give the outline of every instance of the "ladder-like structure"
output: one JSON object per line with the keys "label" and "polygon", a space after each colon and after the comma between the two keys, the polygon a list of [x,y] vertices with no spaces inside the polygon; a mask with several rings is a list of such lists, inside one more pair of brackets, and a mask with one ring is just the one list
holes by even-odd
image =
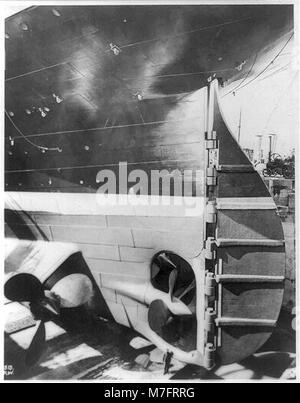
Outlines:
{"label": "ladder-like structure", "polygon": [[285,271],[285,254],[284,237],[281,222],[275,205],[263,181],[228,129],[221,111],[218,93],[218,84],[215,80],[210,86],[208,93],[208,113],[206,139],[206,186],[205,263],[206,267],[205,294],[205,312],[204,317],[205,341],[204,352],[208,367],[212,367],[217,362],[226,364],[240,360],[252,354],[264,344],[271,334],[277,322],[283,298]]}

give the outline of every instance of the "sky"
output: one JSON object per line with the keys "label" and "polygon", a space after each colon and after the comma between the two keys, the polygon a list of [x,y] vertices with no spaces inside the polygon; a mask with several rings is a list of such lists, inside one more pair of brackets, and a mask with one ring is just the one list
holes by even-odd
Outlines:
{"label": "sky", "polygon": [[30,3],[28,3],[28,6],[24,5],[24,3],[20,2],[19,5],[16,1],[16,3],[12,2],[14,4],[9,4],[5,3],[3,7],[1,7],[1,11],[0,12],[1,18],[6,18],[24,9],[24,8],[28,8],[30,5]]}
{"label": "sky", "polygon": [[[257,135],[263,135],[262,143],[264,151],[268,153],[268,134],[276,134],[276,139],[274,143],[275,148],[273,151],[283,156],[289,155],[292,149],[296,147],[298,139],[298,122],[299,108],[298,104],[299,84],[299,64],[294,45],[292,40],[271,67],[256,80],[251,83],[248,83],[261,72],[279,52],[287,41],[288,36],[285,36],[272,51],[265,54],[263,59],[249,77],[243,83],[241,87],[246,86],[236,91],[235,96],[231,94],[222,97],[233,89],[237,87],[240,81],[237,81],[222,90],[221,97],[223,111],[230,129],[237,138],[240,115],[241,112],[241,124],[240,145],[244,148],[257,149]],[[250,67],[245,66],[246,74]]]}

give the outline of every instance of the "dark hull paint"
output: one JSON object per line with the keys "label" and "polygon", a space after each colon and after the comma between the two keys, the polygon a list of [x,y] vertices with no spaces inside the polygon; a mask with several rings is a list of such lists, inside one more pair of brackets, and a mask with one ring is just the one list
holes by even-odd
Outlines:
{"label": "dark hull paint", "polygon": [[[263,55],[262,50],[270,47],[293,27],[293,8],[289,6],[131,6],[111,7],[57,7],[60,17],[53,15],[51,7],[32,7],[6,20],[6,32],[10,35],[6,42],[6,110],[14,114],[10,121],[6,116],[6,190],[27,191],[95,192],[98,187],[95,178],[102,165],[116,164],[120,161],[134,163],[132,169],[151,167],[172,169],[199,168],[202,150],[199,141],[199,120],[203,119],[203,111],[198,103],[196,91],[207,84],[207,78],[215,73],[222,81],[239,79],[248,72],[254,59]],[[27,116],[26,109],[48,107],[50,111],[44,119],[37,110]],[[110,42],[122,48],[118,57],[110,51]],[[244,59],[247,63],[241,72],[235,68]],[[64,100],[58,105],[51,94],[57,94]],[[54,149],[43,154],[38,146]],[[25,22],[29,30],[23,31],[19,25]],[[136,97],[138,92],[144,97],[140,102]],[[10,138],[14,139],[14,145],[10,146]]]}

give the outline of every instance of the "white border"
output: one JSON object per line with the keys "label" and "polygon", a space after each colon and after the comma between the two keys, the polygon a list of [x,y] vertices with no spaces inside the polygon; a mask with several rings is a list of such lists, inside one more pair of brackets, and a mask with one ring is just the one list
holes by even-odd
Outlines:
{"label": "white border", "polygon": [[[177,5],[181,4],[188,5],[210,5],[214,4],[221,5],[230,5],[234,4],[238,5],[287,4],[294,5],[295,9],[295,44],[299,60],[298,65],[298,70],[300,63],[299,40],[299,26],[300,16],[299,12],[300,8],[297,0],[254,0],[250,1],[244,0],[231,0],[195,1],[191,0],[179,1],[161,1],[157,0],[147,1],[148,0],[140,1],[133,0],[123,1],[81,1],[42,1],[12,1],[0,0],[0,9],[1,55],[0,59],[2,79],[2,83],[4,83],[4,14],[3,10],[8,7],[15,6],[27,8],[31,6],[44,5],[127,5],[146,5],[173,4]],[[4,361],[3,349],[4,341],[4,323],[2,315],[0,315],[0,383],[3,378],[3,369],[2,364]],[[299,268],[298,267],[299,250],[300,244],[298,233],[299,223],[298,213],[296,213],[296,278],[298,279]],[[2,113],[2,117],[0,126],[2,135],[4,132],[4,85],[2,85],[2,95],[0,98],[0,102]],[[4,270],[3,263],[4,261],[3,248],[0,248],[0,259],[1,263],[0,272],[0,283],[3,284],[4,280]],[[297,335],[297,370],[298,382],[300,378],[300,368],[299,364],[300,358],[299,350],[300,334],[298,330]],[[297,178],[300,178],[300,165],[298,161],[299,155],[299,139],[298,137],[296,148],[296,158],[297,156],[296,168]],[[4,168],[0,180],[1,191],[0,195],[3,207],[4,205]],[[2,141],[0,146],[1,154],[1,163],[3,168],[4,154],[4,141]],[[298,212],[299,204],[299,189],[297,185],[296,190],[296,212]],[[242,380],[226,380],[222,383],[246,383]],[[300,307],[299,285],[297,280],[297,306]],[[0,220],[0,227],[4,235],[4,230],[3,213]],[[255,381],[255,383],[279,383],[276,379],[275,381]],[[106,383],[129,383],[133,381],[114,381]],[[1,291],[0,302],[3,307],[4,299]],[[65,383],[76,383],[79,381],[63,381]],[[201,380],[197,381],[190,381],[191,384],[201,382]],[[56,383],[61,381],[47,381],[47,383]],[[298,79],[298,86],[300,94],[300,80]],[[205,381],[205,383],[213,383],[216,381]],[[45,381],[36,381],[36,383],[45,383]],[[145,383],[147,382],[136,381],[136,383]],[[178,381],[181,383],[188,383],[186,381]],[[248,383],[253,383],[253,381],[245,381]],[[81,381],[87,383],[91,383],[88,381]],[[298,99],[298,108],[299,106],[299,97]],[[298,130],[299,128],[299,119],[298,121]],[[157,384],[161,382],[156,380]],[[28,381],[23,382],[28,384]]]}

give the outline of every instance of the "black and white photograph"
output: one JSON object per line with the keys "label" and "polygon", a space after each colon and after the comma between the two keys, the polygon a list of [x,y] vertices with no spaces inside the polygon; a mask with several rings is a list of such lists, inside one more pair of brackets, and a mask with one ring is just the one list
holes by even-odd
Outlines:
{"label": "black and white photograph", "polygon": [[294,383],[299,381],[297,353],[297,250],[296,223],[299,122],[299,8],[294,1],[33,1],[1,1],[2,132],[4,136],[1,163],[2,215],[1,324],[2,383],[102,383],[103,398],[199,398],[198,383]]}

